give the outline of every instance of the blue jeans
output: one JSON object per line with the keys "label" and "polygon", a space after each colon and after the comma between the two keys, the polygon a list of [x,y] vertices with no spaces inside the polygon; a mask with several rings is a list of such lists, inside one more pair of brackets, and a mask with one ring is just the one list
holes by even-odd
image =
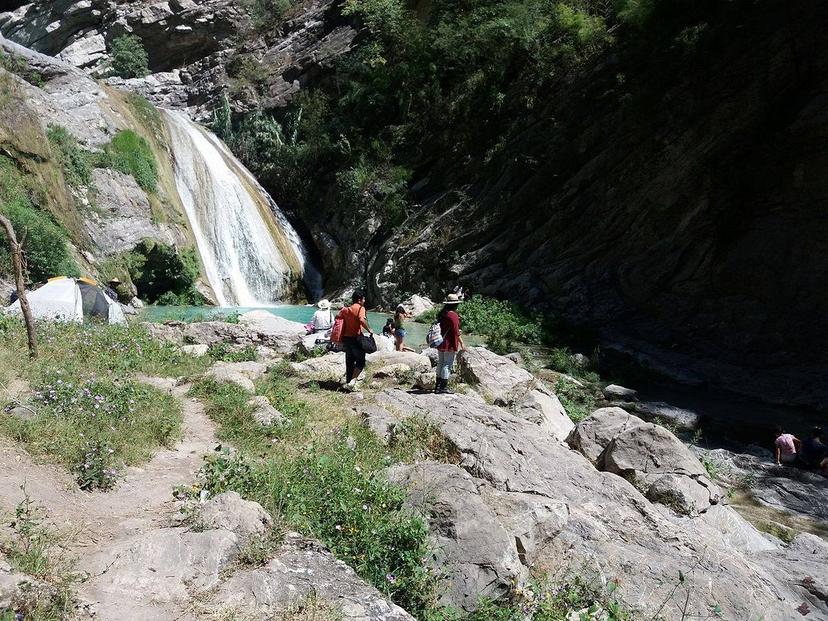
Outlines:
{"label": "blue jeans", "polygon": [[448,380],[450,376],[452,367],[454,363],[457,352],[443,351],[438,351],[437,378],[440,379]]}

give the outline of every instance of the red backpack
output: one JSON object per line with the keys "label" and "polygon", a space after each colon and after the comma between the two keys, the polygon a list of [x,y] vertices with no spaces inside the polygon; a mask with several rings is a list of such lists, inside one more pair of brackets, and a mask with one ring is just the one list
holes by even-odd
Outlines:
{"label": "red backpack", "polygon": [[344,324],[344,319],[337,317],[334,322],[333,327],[331,332],[330,341],[333,343],[340,343],[342,340],[342,335]]}

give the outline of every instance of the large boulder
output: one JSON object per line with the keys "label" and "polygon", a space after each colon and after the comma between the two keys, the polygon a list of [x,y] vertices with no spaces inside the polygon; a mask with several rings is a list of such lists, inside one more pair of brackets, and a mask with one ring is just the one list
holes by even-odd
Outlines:
{"label": "large boulder", "polygon": [[205,376],[221,383],[234,383],[250,392],[255,392],[255,387],[254,382],[264,376],[267,371],[267,365],[263,363],[250,361],[242,362],[230,362],[218,361],[207,372]]}
{"label": "large boulder", "polygon": [[562,441],[574,426],[556,395],[527,371],[508,358],[496,354],[483,347],[470,347],[462,351],[458,357],[460,376],[468,383],[476,388],[482,396],[497,405],[510,408],[518,415],[539,425],[554,437]]}
{"label": "large boulder", "polygon": [[299,363],[292,363],[291,367],[294,373],[303,380],[322,382],[340,382],[344,381],[345,375],[345,356],[344,352],[331,352],[319,357],[309,359]]}
{"label": "large boulder", "polygon": [[290,353],[295,349],[305,335],[306,331],[303,325],[274,315],[266,311],[256,310],[241,315],[237,324],[220,321],[211,321],[186,323],[178,321],[169,321],[163,324],[145,324],[153,337],[176,344],[199,345],[210,346],[220,344],[226,345],[233,349],[248,347],[265,348],[274,353]]}
{"label": "large boulder", "polygon": [[400,303],[410,315],[415,318],[435,308],[435,303],[427,297],[426,297],[415,294]]}
{"label": "large boulder", "polygon": [[248,405],[252,410],[252,416],[255,421],[264,427],[269,427],[282,424],[285,420],[284,415],[272,405],[266,396],[255,396],[248,401]]}
{"label": "large boulder", "polygon": [[603,455],[605,450],[615,436],[630,428],[642,425],[644,421],[617,407],[609,407],[595,410],[591,415],[578,423],[572,430],[566,440],[569,445],[589,459],[598,469],[603,469]]}
{"label": "large boulder", "polygon": [[239,318],[239,325],[249,333],[251,339],[280,353],[291,352],[298,342],[307,334],[303,324],[285,319],[263,310],[255,310],[242,314]]}
{"label": "large boulder", "polygon": [[667,429],[651,423],[626,428],[615,435],[603,454],[603,469],[627,479],[651,500],[665,504],[681,513],[691,515],[706,511],[711,505],[719,502],[723,496],[721,489],[711,481],[705,468],[687,447]]}
{"label": "large boulder", "polygon": [[526,393],[536,384],[536,380],[530,373],[507,358],[498,355],[483,347],[468,347],[459,353],[457,360],[459,373],[465,382],[476,387],[481,393],[485,397],[496,405],[509,406],[523,399]]}
{"label": "large boulder", "polygon": [[617,384],[610,384],[605,387],[603,391],[604,396],[609,400],[615,400],[624,402],[629,401],[635,401],[637,398],[637,391]]}
{"label": "large boulder", "polygon": [[538,425],[553,437],[561,441],[565,440],[575,425],[567,414],[565,409],[557,396],[542,384],[538,384],[537,387],[527,392],[521,401],[513,407],[513,411],[519,416]]}
{"label": "large boulder", "polygon": [[201,509],[200,515],[201,527],[208,529],[217,529],[230,531],[239,537],[241,542],[249,541],[252,537],[265,535],[272,525],[272,518],[258,503],[245,500],[236,492],[230,491],[221,494],[207,501]]}
{"label": "large boulder", "polygon": [[[471,476],[483,500],[507,532],[514,531],[506,516],[521,514],[532,523],[532,515],[545,515],[554,528],[532,528],[531,545],[522,556],[535,566],[547,568],[553,578],[594,573],[597,580],[617,580],[621,586],[616,595],[631,606],[668,619],[697,615],[705,617],[713,605],[721,607],[723,617],[740,619],[760,616],[769,621],[790,620],[808,592],[797,572],[764,561],[773,550],[758,552],[752,549],[761,536],[733,511],[726,511],[718,524],[704,514],[693,518],[652,503],[624,478],[597,470],[586,458],[541,432],[536,425],[505,410],[464,395],[411,394],[400,390],[387,390],[379,394],[374,408],[385,410],[398,419],[421,416],[435,425],[454,450],[454,462]],[[514,497],[502,495],[520,494],[525,502],[528,495],[549,507],[527,504],[513,515]],[[477,516],[455,513],[455,529],[463,529],[462,522]],[[735,535],[731,539],[720,532],[722,522]],[[677,590],[679,569],[684,575],[684,587]],[[812,609],[828,615],[825,602]],[[699,473],[696,468],[688,465],[683,467],[691,476]],[[686,601],[687,590],[693,595]]]}
{"label": "large boulder", "polygon": [[447,592],[443,596],[442,602],[447,605],[459,606],[465,610],[474,610],[481,596],[497,599],[507,596],[516,585],[522,584],[528,575],[527,569],[521,564],[514,536],[503,527],[494,511],[481,497],[477,483],[467,472],[455,465],[426,462],[415,465],[391,467],[387,472],[388,479],[406,489],[408,506],[422,516],[430,526],[431,537],[435,547],[435,568],[451,578]]}
{"label": "large boulder", "polygon": [[599,408],[575,427],[566,439],[567,443],[590,460],[597,468],[623,476],[644,493],[650,500],[664,504],[683,514],[695,515],[704,511],[721,500],[722,492],[710,479],[706,470],[692,452],[666,428],[648,423],[618,407]]}

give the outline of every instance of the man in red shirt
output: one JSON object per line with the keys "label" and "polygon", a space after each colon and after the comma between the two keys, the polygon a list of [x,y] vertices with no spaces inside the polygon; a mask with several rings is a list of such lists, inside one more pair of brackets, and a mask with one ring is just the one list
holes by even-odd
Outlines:
{"label": "man in red shirt", "polygon": [[440,394],[446,394],[450,393],[448,386],[451,371],[457,352],[465,347],[461,337],[460,324],[460,318],[456,310],[461,301],[460,296],[455,294],[449,294],[444,302],[444,307],[438,315],[443,342],[438,346],[438,357],[436,387],[434,392]]}
{"label": "man in red shirt", "polygon": [[352,305],[344,308],[338,313],[337,318],[343,320],[342,337],[342,343],[346,356],[346,389],[353,390],[357,380],[365,367],[365,352],[359,342],[358,338],[364,328],[370,335],[374,335],[366,319],[365,300],[364,292],[356,289],[352,296]]}

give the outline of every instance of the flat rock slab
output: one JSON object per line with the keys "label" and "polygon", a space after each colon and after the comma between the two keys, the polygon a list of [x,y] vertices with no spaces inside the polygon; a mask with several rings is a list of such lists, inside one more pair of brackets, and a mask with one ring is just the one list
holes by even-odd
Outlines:
{"label": "flat rock slab", "polygon": [[264,363],[248,361],[244,362],[228,362],[218,361],[206,372],[206,377],[211,378],[218,382],[222,382],[235,383],[249,392],[255,392],[255,387],[254,382],[264,376],[268,370],[268,366]]}
{"label": "flat rock slab", "polygon": [[153,337],[180,345],[214,345],[219,343],[238,348],[247,347],[264,347],[276,353],[289,353],[296,349],[306,334],[304,325],[278,317],[266,311],[256,310],[240,315],[238,324],[219,321],[185,323],[176,321],[172,321],[161,324],[146,323],[147,328]]}
{"label": "flat rock slab", "polygon": [[385,598],[378,590],[361,580],[352,569],[337,559],[320,544],[306,539],[295,533],[288,533],[284,542],[271,560],[264,567],[239,571],[222,584],[210,601],[210,606],[220,610],[234,610],[250,615],[253,619],[268,620],[295,607],[312,596],[330,604],[340,613],[343,620],[354,621],[415,621],[411,615]]}
{"label": "flat rock slab", "polygon": [[271,518],[257,503],[245,501],[236,492],[227,492],[208,501],[200,510],[200,530],[185,528],[159,528],[121,541],[95,555],[87,565],[93,577],[84,587],[84,595],[96,602],[96,619],[121,621],[168,617],[171,611],[184,606],[193,598],[218,586],[244,546],[252,537],[264,535],[271,526]]}
{"label": "flat rock slab", "polygon": [[764,456],[736,453],[723,449],[706,451],[699,448],[699,452],[717,466],[718,476],[729,484],[748,488],[752,498],[763,505],[779,510],[828,523],[828,480],[817,472],[784,465],[779,467],[774,463],[772,454],[768,451]]}

